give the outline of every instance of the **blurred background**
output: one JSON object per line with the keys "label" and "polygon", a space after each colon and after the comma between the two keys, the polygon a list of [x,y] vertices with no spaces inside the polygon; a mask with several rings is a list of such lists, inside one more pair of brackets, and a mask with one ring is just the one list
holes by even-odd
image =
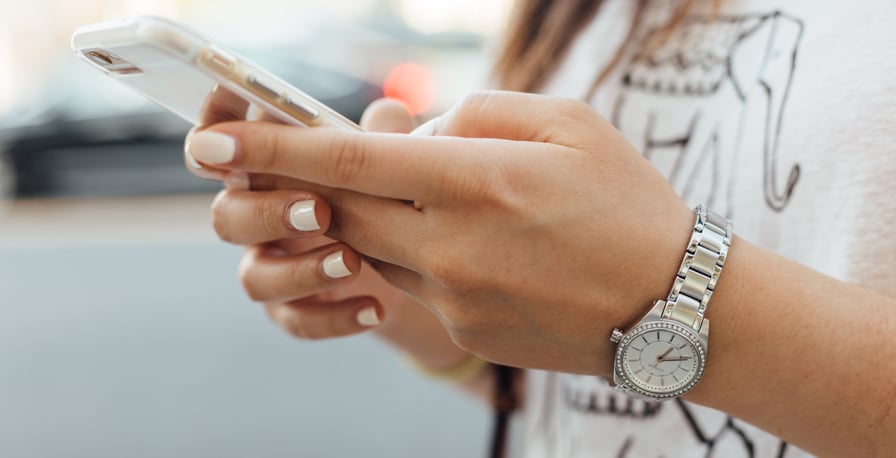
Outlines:
{"label": "blurred background", "polygon": [[79,61],[68,48],[71,34],[79,25],[126,16],[151,14],[179,20],[243,54],[357,122],[366,104],[382,96],[400,98],[423,120],[447,108],[467,91],[487,86],[489,48],[503,24],[511,0],[31,0],[27,2],[0,0],[0,373],[0,457],[173,457],[316,456],[451,457],[484,455],[489,427],[488,410],[449,387],[421,379],[400,357],[370,335],[319,343],[293,341],[269,323],[261,307],[246,300],[235,275],[240,249],[219,242],[209,226],[208,205],[221,185],[196,178],[182,168],[182,141],[190,126]]}

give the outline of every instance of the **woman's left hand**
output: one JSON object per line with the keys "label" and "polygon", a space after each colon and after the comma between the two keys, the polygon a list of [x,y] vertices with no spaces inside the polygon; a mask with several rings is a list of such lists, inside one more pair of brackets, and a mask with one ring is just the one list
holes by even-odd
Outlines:
{"label": "woman's left hand", "polygon": [[[323,196],[334,210],[328,235],[375,259],[375,266],[387,280],[415,296],[439,317],[459,346],[494,362],[516,366],[606,376],[611,371],[612,345],[608,339],[613,328],[629,326],[648,311],[654,300],[666,297],[693,227],[693,213],[649,163],[608,123],[580,101],[498,91],[471,94],[431,125],[433,135],[352,133],[329,129],[305,129],[273,124],[240,122],[219,124],[192,136],[189,153],[198,161],[228,170],[277,175],[307,183],[307,189]],[[290,201],[277,202],[281,193],[253,192],[255,222],[246,225],[245,201],[239,213],[216,212],[217,226],[240,220],[242,231],[263,230],[287,223],[282,216]]]}

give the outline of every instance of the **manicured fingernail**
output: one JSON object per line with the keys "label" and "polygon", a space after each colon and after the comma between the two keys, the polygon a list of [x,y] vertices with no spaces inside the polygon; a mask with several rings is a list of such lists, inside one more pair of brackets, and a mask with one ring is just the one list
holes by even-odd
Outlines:
{"label": "manicured fingernail", "polygon": [[229,189],[236,190],[250,190],[250,181],[248,173],[244,172],[231,172],[225,176],[224,181],[225,186]]}
{"label": "manicured fingernail", "polygon": [[189,152],[185,148],[185,156],[190,166],[196,169],[201,169],[203,168],[201,164],[196,161]]}
{"label": "manicured fingernail", "polygon": [[335,279],[343,278],[351,275],[352,274],[344,262],[343,255],[343,251],[338,251],[326,257],[323,262],[323,269],[326,276]]}
{"label": "manicured fingernail", "polygon": [[363,326],[369,327],[374,326],[381,324],[381,321],[378,316],[377,312],[375,308],[371,306],[360,310],[356,315],[357,322]]}
{"label": "manicured fingernail", "polygon": [[315,231],[321,228],[317,220],[315,212],[315,200],[297,201],[289,207],[289,219],[292,226],[299,231]]}
{"label": "manicured fingernail", "polygon": [[192,157],[195,161],[200,161],[212,164],[221,164],[229,162],[233,160],[235,153],[236,144],[234,139],[227,135],[210,131],[201,131],[194,134],[189,138],[185,148],[188,155]]}

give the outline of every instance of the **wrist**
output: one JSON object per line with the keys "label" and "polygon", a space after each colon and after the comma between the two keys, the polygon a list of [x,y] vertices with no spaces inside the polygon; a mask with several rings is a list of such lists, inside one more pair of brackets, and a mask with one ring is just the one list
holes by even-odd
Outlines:
{"label": "wrist", "polygon": [[711,310],[711,301],[726,264],[733,235],[731,221],[703,206],[696,208],[689,239],[679,262],[671,288],[663,298],[654,300],[652,307],[634,325],[613,330],[610,339],[616,346],[612,363],[613,381],[618,389],[633,396],[659,400],[679,397],[691,391],[702,380],[708,360],[710,321],[705,314]]}
{"label": "wrist", "polygon": [[[644,317],[657,299],[665,299],[674,283],[678,269],[694,228],[694,211],[683,206],[660,225],[654,224],[651,233],[643,239],[634,240],[632,245],[642,248],[632,253],[627,265],[632,267],[627,270],[618,272],[612,283],[621,286],[609,299],[609,303],[618,304],[604,322],[599,335],[609,337],[616,328],[627,330]],[[607,345],[606,350],[601,352],[600,368],[602,372],[597,375],[611,378],[616,345],[605,339]]]}

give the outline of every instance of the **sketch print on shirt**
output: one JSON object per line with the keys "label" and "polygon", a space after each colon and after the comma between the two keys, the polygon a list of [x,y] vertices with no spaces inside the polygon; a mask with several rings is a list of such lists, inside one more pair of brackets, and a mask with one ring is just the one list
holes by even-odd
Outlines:
{"label": "sketch print on shirt", "polygon": [[[762,196],[769,209],[780,212],[787,206],[801,175],[799,164],[779,165],[778,148],[783,116],[793,79],[804,28],[803,21],[779,11],[738,16],[697,16],[688,18],[654,51],[636,54],[622,66],[622,84],[613,108],[612,121],[633,145],[662,170],[685,201],[702,202],[731,218],[737,170],[743,167],[738,161],[762,160]],[[549,383],[560,382],[560,403],[569,415],[610,418],[629,424],[613,446],[616,456],[638,456],[663,445],[655,442],[649,423],[666,430],[669,425],[680,425],[681,432],[703,448],[697,453],[706,457],[784,457],[791,449],[787,443],[725,413],[687,403],[679,399],[663,403],[633,399],[613,389],[605,380],[581,376],[548,374]],[[761,138],[753,151],[742,149],[748,124]],[[642,35],[642,42],[650,42],[655,31]]]}
{"label": "sketch print on shirt", "polygon": [[[559,377],[562,382],[561,390],[563,407],[574,414],[595,417],[611,417],[621,420],[626,419],[634,424],[645,422],[657,422],[664,425],[674,424],[681,425],[681,434],[688,435],[701,449],[698,454],[705,457],[728,458],[736,457],[751,458],[758,457],[781,458],[786,456],[788,446],[786,442],[778,440],[771,444],[756,437],[757,429],[720,411],[695,406],[678,399],[664,402],[635,399],[610,387],[606,381],[585,376],[570,376]],[[625,432],[621,432],[613,456],[622,457],[646,456],[647,451],[663,445],[657,443],[650,427],[633,426]]]}
{"label": "sketch print on shirt", "polygon": [[[764,199],[770,209],[780,211],[786,206],[799,179],[800,169],[798,164],[791,165],[782,184],[778,161],[778,145],[783,116],[796,66],[797,52],[804,29],[802,21],[779,11],[766,14],[738,16],[692,17],[683,22],[659,47],[635,55],[625,64],[621,90],[612,112],[612,121],[645,157],[653,160],[653,154],[666,154],[670,148],[677,155],[666,173],[669,181],[686,201],[701,201],[730,218],[738,156],[744,152],[748,161],[758,156],[751,151],[740,152],[749,105],[755,109],[760,104],[751,104],[753,98],[761,96],[765,113],[755,113],[764,117],[762,149]],[[643,42],[649,42],[658,31],[645,34]],[[694,189],[694,183],[707,183],[706,189]]]}

